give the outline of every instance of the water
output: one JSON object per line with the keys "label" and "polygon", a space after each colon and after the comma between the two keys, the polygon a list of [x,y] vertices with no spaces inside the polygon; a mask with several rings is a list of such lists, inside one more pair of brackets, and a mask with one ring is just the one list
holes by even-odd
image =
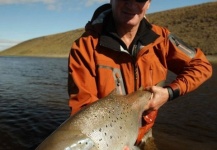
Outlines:
{"label": "water", "polygon": [[[169,102],[160,109],[154,129],[154,134],[156,139],[156,143],[160,146],[160,150],[199,150],[197,149],[204,150],[217,150],[217,64],[213,64],[213,73],[212,77],[197,89],[194,91],[186,95],[175,100],[176,101]],[[169,79],[170,79],[174,76],[170,74]]]}
{"label": "water", "polygon": [[[36,58],[14,57],[0,57],[0,142],[1,140],[0,150],[29,150],[33,149],[41,142],[69,116],[70,112],[68,105],[67,82],[67,58]],[[217,80],[216,76],[217,72],[217,65],[213,64],[214,72],[213,77],[209,80],[197,90],[185,96],[180,98],[173,102],[167,104],[161,108],[154,128],[154,134],[156,143],[160,150],[167,149],[167,150],[172,149],[178,150],[179,149],[189,150],[201,148],[204,150],[211,150],[217,149],[217,93],[216,95]]]}
{"label": "water", "polygon": [[16,149],[21,150],[28,149],[32,149],[46,137],[69,116],[67,88],[67,59],[27,58],[5,57],[0,57],[0,142],[1,140],[0,149],[5,150],[11,150]]}

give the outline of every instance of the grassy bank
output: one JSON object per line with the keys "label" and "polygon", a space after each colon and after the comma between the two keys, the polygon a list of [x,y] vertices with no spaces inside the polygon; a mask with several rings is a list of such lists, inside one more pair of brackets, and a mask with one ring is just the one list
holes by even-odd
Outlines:
{"label": "grassy bank", "polygon": [[[150,22],[158,25],[166,27],[172,32],[182,39],[192,47],[200,47],[206,55],[213,55],[217,54],[217,21],[217,12],[216,10],[217,6],[217,2],[209,2],[211,3],[206,3],[198,5],[187,7],[180,8],[149,14],[147,16]],[[40,37],[33,39],[28,40],[21,43],[4,51],[0,52],[0,56],[25,56],[48,57],[67,57],[71,46],[73,41],[79,37],[84,31],[84,27],[79,29],[75,30],[57,34]]]}

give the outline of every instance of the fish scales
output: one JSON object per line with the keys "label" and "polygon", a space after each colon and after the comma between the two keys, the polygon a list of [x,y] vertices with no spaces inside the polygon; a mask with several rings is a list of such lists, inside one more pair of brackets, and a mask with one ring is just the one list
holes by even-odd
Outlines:
{"label": "fish scales", "polygon": [[76,115],[72,116],[67,120],[52,134],[40,145],[39,144],[38,150],[45,150],[47,149],[58,150],[62,149],[67,150],[75,150],[79,149],[84,150],[114,150],[114,148],[118,150],[122,150],[126,146],[131,147],[131,149],[135,149],[134,144],[138,134],[138,130],[141,125],[141,116],[143,111],[148,108],[147,103],[151,96],[150,92],[141,89],[133,93],[125,96],[121,95],[117,95],[115,91],[114,91],[106,97],[99,100],[88,106],[77,113]]}

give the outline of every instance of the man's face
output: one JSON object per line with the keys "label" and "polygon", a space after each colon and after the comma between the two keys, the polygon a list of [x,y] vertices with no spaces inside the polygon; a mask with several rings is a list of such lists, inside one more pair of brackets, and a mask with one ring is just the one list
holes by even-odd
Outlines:
{"label": "man's face", "polygon": [[148,1],[126,0],[110,0],[110,2],[112,6],[113,15],[115,20],[116,24],[123,26],[134,26],[138,25],[143,18],[148,8],[149,8],[150,2],[149,0]]}

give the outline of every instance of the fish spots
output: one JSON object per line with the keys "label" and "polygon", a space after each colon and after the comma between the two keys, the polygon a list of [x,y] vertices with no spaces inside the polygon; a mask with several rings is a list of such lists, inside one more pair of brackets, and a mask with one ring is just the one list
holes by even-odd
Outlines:
{"label": "fish spots", "polygon": [[112,120],[113,124],[114,123],[118,122],[116,120]]}
{"label": "fish spots", "polygon": [[83,143],[81,142],[77,143],[80,145],[84,145],[82,144],[88,145],[88,142],[87,141]]}
{"label": "fish spots", "polygon": [[132,101],[125,100],[121,99],[117,99],[113,100],[113,99],[108,100],[108,99],[99,104],[101,108],[102,109],[98,109],[99,107],[91,112],[93,117],[90,119],[90,123],[88,127],[91,127],[95,129],[91,131],[90,129],[86,128],[84,129],[89,132],[85,132],[94,142],[96,147],[103,150],[106,149],[111,149],[109,148],[119,145],[123,145],[117,148],[119,149],[123,148],[124,145],[131,143],[130,145],[131,145],[135,144],[133,142],[129,142],[133,138],[137,139],[137,135],[139,124],[138,119],[137,119],[139,115],[138,110],[134,109],[132,109]]}
{"label": "fish spots", "polygon": [[[127,96],[122,96],[114,94],[111,95],[95,102],[83,109],[67,121],[65,127],[60,129],[64,129],[64,133],[69,134],[72,133],[73,140],[68,140],[66,144],[70,145],[69,149],[94,149],[105,150],[118,149],[116,150],[122,149],[126,145],[130,147],[133,146],[136,139],[138,135],[138,130],[141,125],[141,119],[137,119],[142,117],[141,115],[143,111],[139,106],[143,107],[148,100],[146,96],[147,94],[143,91],[138,91],[134,93]],[[63,137],[59,135],[59,131],[58,134],[52,136],[52,137],[59,136],[58,140]],[[142,97],[137,97],[140,92]],[[69,133],[65,129],[69,127]]]}
{"label": "fish spots", "polygon": [[77,148],[82,149],[90,149],[95,148],[95,144],[91,139],[87,137],[85,137],[81,138],[81,139],[77,141],[77,144],[76,142],[67,147],[63,148],[66,150],[70,150],[79,149]]}

